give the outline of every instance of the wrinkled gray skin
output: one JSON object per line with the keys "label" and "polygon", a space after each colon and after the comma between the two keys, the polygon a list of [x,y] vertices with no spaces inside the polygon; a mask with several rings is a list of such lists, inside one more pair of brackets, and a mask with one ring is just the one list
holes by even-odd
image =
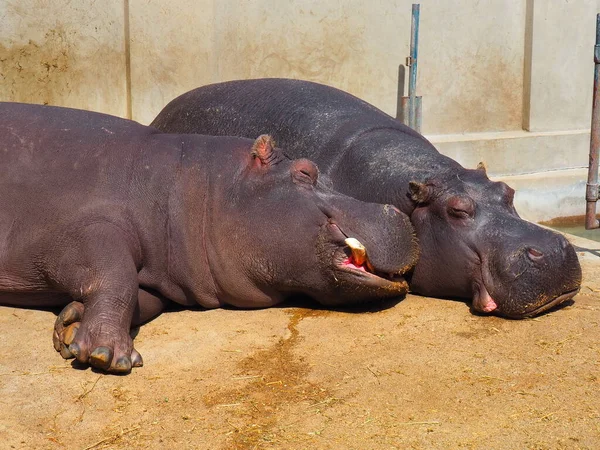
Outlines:
{"label": "wrinkled gray skin", "polygon": [[410,216],[420,242],[421,256],[410,281],[412,291],[430,296],[470,298],[475,311],[517,318],[533,316],[573,297],[580,287],[581,271],[574,249],[563,236],[520,219],[513,206],[514,191],[504,183],[489,181],[484,169],[470,170],[441,154],[422,136],[376,108],[353,96],[337,89],[305,81],[282,79],[260,79],[227,82],[203,87],[186,93],[169,103],[151,124],[166,132],[193,132],[217,135],[251,136],[261,133],[270,133],[290,156],[311,158],[330,177],[335,189],[361,200],[393,204]]}
{"label": "wrinkled gray skin", "polygon": [[[393,206],[365,203],[333,191],[319,182],[317,166],[307,160],[289,160],[273,145],[269,136],[261,136],[255,141],[239,138],[164,134],[134,122],[97,113],[47,106],[1,103],[0,112],[0,304],[27,307],[65,306],[55,324],[54,345],[64,358],[74,357],[101,370],[126,373],[143,362],[133,347],[129,329],[161,313],[166,302],[215,308],[226,304],[244,308],[272,306],[294,293],[308,294],[325,305],[361,302],[404,295],[408,284],[399,275],[415,265],[418,250],[409,220]],[[357,238],[366,248],[373,274],[349,263],[352,251],[344,244],[347,236]]]}

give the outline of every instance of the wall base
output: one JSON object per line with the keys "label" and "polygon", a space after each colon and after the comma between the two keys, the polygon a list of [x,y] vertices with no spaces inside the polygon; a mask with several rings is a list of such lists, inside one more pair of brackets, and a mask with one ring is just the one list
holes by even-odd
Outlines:
{"label": "wall base", "polygon": [[585,191],[590,135],[588,130],[577,130],[573,131],[544,132],[532,133],[523,131],[458,135],[436,135],[427,137],[440,152],[456,160],[467,168],[475,168],[479,161],[485,162],[491,179],[505,182],[517,191],[515,197],[515,206],[521,217],[534,222],[545,221],[559,217],[575,216],[585,214]]}

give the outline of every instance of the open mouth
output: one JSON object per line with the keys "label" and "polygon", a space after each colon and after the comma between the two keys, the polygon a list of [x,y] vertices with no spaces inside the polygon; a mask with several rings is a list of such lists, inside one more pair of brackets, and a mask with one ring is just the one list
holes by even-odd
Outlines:
{"label": "open mouth", "polygon": [[347,238],[343,241],[346,245],[343,250],[346,256],[342,261],[340,267],[345,270],[360,273],[366,276],[371,276],[383,279],[392,282],[407,283],[401,274],[385,273],[377,271],[369,259],[365,246],[356,238]]}
{"label": "open mouth", "polygon": [[343,265],[352,269],[372,273],[376,272],[368,258],[364,245],[356,238],[346,238],[345,241],[346,246],[345,252],[347,256],[342,263]]}
{"label": "open mouth", "polygon": [[336,268],[355,277],[359,277],[360,283],[366,286],[388,289],[400,293],[408,291],[408,285],[401,273],[386,273],[376,269],[376,268],[369,258],[367,248],[358,239],[350,237],[343,232],[337,224],[329,220],[328,229],[330,234],[338,247],[334,257],[334,263]]}

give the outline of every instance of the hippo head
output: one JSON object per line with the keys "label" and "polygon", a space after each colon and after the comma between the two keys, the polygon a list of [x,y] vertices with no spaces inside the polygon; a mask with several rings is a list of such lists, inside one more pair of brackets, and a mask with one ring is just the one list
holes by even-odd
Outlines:
{"label": "hippo head", "polygon": [[218,202],[220,222],[213,227],[213,240],[220,244],[214,251],[220,267],[212,271],[218,284],[226,291],[227,303],[242,307],[267,306],[277,303],[288,294],[297,293],[307,294],[323,304],[332,305],[394,297],[407,293],[408,286],[402,275],[413,267],[418,257],[418,247],[409,218],[393,206],[362,202],[333,191],[320,179],[316,165],[307,159],[289,160],[274,144],[270,137],[264,135],[257,139],[251,151],[244,150],[241,164],[232,183],[224,187],[226,200]]}
{"label": "hippo head", "polygon": [[472,298],[472,306],[475,311],[515,318],[531,317],[571,298],[579,291],[581,280],[581,270],[574,248],[563,236],[521,219],[513,206],[514,190],[502,182],[493,182],[488,179],[484,168],[481,164],[477,170],[466,170],[421,183],[411,181],[409,194],[416,207],[411,216],[421,247],[421,258],[415,269],[411,281],[411,290],[426,295]]}

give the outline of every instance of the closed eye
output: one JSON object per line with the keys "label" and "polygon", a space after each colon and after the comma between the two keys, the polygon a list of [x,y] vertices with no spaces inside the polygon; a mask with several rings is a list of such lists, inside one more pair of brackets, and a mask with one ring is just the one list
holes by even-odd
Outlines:
{"label": "closed eye", "polygon": [[449,199],[447,203],[447,211],[450,216],[460,219],[466,219],[473,218],[475,213],[475,205],[473,201],[470,197],[462,196],[454,196]]}
{"label": "closed eye", "polygon": [[466,210],[452,207],[449,207],[448,210],[449,214],[455,217],[460,218],[471,218],[473,215],[473,213]]}

